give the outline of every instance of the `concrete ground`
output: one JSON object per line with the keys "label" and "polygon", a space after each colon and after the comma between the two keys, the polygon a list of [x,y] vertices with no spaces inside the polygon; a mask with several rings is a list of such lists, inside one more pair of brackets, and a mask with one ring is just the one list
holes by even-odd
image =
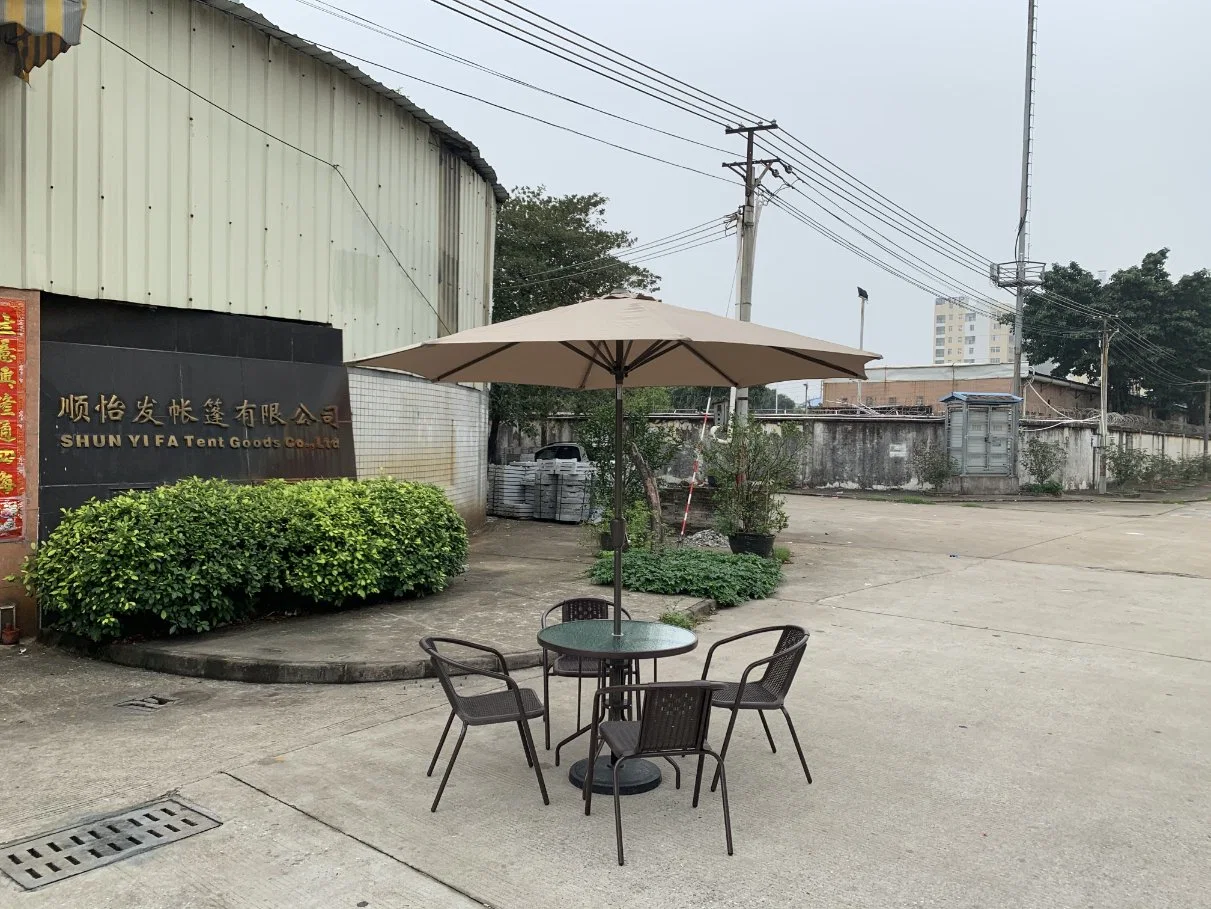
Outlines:
{"label": "concrete ground", "polygon": [[[609,799],[599,798],[586,819],[577,793],[542,752],[552,804],[543,807],[513,728],[472,729],[437,815],[427,810],[437,783],[423,774],[447,713],[443,695],[430,681],[351,685],[251,685],[158,675],[31,648],[0,653],[0,752],[5,770],[0,840],[17,839],[174,792],[223,818],[225,826],[28,894],[0,877],[0,907],[499,907],[509,909],[631,904],[663,907],[1157,907],[1205,905],[1211,841],[1206,820],[1211,778],[1211,618],[1211,504],[1062,504],[971,507],[795,498],[786,539],[795,555],[777,598],[722,612],[701,628],[699,650],[666,663],[660,677],[695,676],[710,642],[755,625],[794,620],[813,632],[790,703],[816,784],[806,785],[784,727],[772,719],[778,754],[770,754],[756,718],[743,717],[727,761],[737,854],[725,855],[718,794],[691,809],[689,789],[670,785],[623,801],[628,866],[616,866]],[[720,651],[719,676],[735,676],[762,648],[748,641]],[[570,729],[575,687],[561,681],[552,699],[557,734]],[[179,699],[151,714],[113,706],[126,698],[152,693]],[[540,688],[533,669],[517,675]]]}

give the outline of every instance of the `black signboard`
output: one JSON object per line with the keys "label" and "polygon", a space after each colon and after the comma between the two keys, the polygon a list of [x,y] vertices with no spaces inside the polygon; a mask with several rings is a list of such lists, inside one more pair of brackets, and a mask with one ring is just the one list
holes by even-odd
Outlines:
{"label": "black signboard", "polygon": [[40,537],[57,525],[61,509],[131,488],[148,488],[194,475],[252,481],[274,477],[299,478],[354,476],[355,470],[347,372],[342,364],[340,330],[314,324],[186,310],[159,309],[44,295],[42,305],[40,424]]}

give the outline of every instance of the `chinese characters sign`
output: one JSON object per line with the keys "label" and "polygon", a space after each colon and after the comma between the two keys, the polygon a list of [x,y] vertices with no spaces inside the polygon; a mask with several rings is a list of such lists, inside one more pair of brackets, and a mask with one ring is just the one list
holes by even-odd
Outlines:
{"label": "chinese characters sign", "polygon": [[[116,393],[99,392],[94,397],[87,394],[69,394],[58,397],[57,428],[75,430],[58,433],[57,444],[64,449],[141,447],[229,449],[339,449],[340,408],[334,404],[319,406],[299,402],[292,407],[279,401],[242,401],[228,403],[220,396],[170,398],[164,403],[148,394],[139,395],[130,402]],[[263,435],[244,431],[260,429]],[[221,432],[236,427],[234,434]]]}
{"label": "chinese characters sign", "polygon": [[24,535],[25,487],[26,470],[25,459],[26,321],[24,301],[0,297],[0,541],[21,540]]}

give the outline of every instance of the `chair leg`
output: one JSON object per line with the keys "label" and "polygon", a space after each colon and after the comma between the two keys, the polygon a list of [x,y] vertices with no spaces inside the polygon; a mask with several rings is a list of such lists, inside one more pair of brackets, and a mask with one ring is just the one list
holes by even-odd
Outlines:
{"label": "chair leg", "polygon": [[615,814],[618,861],[619,866],[624,866],[623,838],[621,816],[621,803],[619,789],[618,773],[624,759],[620,759],[613,765],[613,794]]}
{"label": "chair leg", "polygon": [[713,779],[711,787],[711,792],[716,791],[721,777],[722,762],[725,758],[730,742],[731,737],[739,714],[739,708],[733,708],[731,717],[719,754],[718,762],[719,766]]}
{"label": "chair leg", "polygon": [[464,740],[468,726],[464,722],[462,729],[454,747],[452,754],[442,779],[437,793],[431,807],[431,813],[436,811],[441,798]]}
{"label": "chair leg", "polygon": [[721,755],[714,755],[717,761],[718,766],[717,773],[720,781],[727,850],[729,856],[734,855],[732,834],[730,820],[730,815],[725,773],[723,759]]}
{"label": "chair leg", "polygon": [[666,756],[663,758],[672,766],[675,771],[675,788],[679,790],[681,782],[681,777],[679,765],[670,757]]}
{"label": "chair leg", "polygon": [[696,775],[694,793],[692,807],[697,808],[699,804],[699,800],[702,778],[706,754],[704,752],[699,754],[699,758]]}
{"label": "chair leg", "polygon": [[583,680],[582,665],[578,660],[577,693],[577,714],[576,727],[578,730],[581,726],[582,714],[582,696]]}
{"label": "chair leg", "polygon": [[551,751],[550,720],[549,669],[547,652],[544,648],[542,669],[543,673],[543,699],[544,711],[543,715],[545,738],[545,750]]}
{"label": "chair leg", "polygon": [[808,783],[812,784],[812,778],[809,770],[794,726],[788,711],[783,705],[781,710],[786,720],[806,777]]}
{"label": "chair leg", "polygon": [[759,710],[758,714],[771,747],[771,751],[776,754],[777,750],[767,721],[764,715],[764,711]]}
{"label": "chair leg", "polygon": [[604,741],[598,741],[594,739],[591,743],[589,754],[589,761],[582,789],[582,798],[585,802],[585,816],[591,815],[592,783],[594,779],[596,762],[604,745]]}
{"label": "chair leg", "polygon": [[534,767],[534,760],[531,755],[529,747],[527,744],[525,730],[525,720],[517,722],[518,729],[521,739],[528,767]]}
{"label": "chair leg", "polygon": [[548,793],[545,784],[528,721],[522,720],[521,725],[523,745],[533,757],[532,766],[536,775],[544,805],[550,805]]}
{"label": "chair leg", "polygon": [[435,768],[436,763],[443,747],[455,716],[455,712],[452,710],[439,740],[437,747],[425,776],[431,777]]}

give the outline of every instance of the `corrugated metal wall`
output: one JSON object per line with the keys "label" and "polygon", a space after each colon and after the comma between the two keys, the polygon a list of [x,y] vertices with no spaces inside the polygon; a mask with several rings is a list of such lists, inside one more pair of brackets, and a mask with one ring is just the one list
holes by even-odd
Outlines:
{"label": "corrugated metal wall", "polygon": [[[0,73],[0,284],[87,297],[326,322],[344,330],[347,358],[365,355],[438,335],[442,225],[450,228],[448,259],[458,282],[446,292],[459,329],[484,324],[496,206],[490,185],[463,160],[443,154],[439,137],[387,98],[226,14],[187,0],[107,0],[89,7],[87,24],[165,74],[161,75],[87,31],[82,44],[34,74],[32,87]],[[384,243],[339,176],[343,174],[385,238]],[[181,82],[228,113],[175,85],[166,76]],[[421,291],[409,281],[388,250],[388,243]],[[443,157],[448,159],[447,191],[443,193]]]}

